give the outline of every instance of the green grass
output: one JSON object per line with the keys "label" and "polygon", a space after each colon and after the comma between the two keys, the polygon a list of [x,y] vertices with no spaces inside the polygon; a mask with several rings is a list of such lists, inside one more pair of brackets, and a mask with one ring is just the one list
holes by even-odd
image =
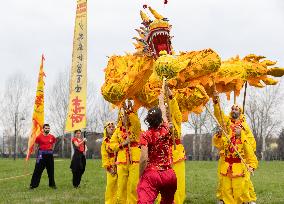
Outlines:
{"label": "green grass", "polygon": [[[101,160],[88,160],[86,171],[83,177],[80,189],[73,189],[71,182],[71,172],[69,168],[70,160],[55,161],[55,179],[58,189],[54,190],[49,188],[46,171],[43,174],[40,185],[37,189],[30,191],[28,188],[30,182],[31,176],[22,177],[8,180],[1,180],[1,179],[24,174],[25,171],[32,172],[34,167],[35,160],[30,160],[26,166],[24,160],[18,160],[0,159],[0,198],[0,203],[92,203],[99,204],[104,203],[105,177],[104,171],[101,167]],[[185,203],[200,204],[211,204],[215,203],[216,175],[217,162],[196,162],[186,162],[186,184],[187,198]],[[261,162],[259,168],[252,179],[258,196],[258,204],[264,204],[268,203],[279,204],[284,203],[284,162]]]}

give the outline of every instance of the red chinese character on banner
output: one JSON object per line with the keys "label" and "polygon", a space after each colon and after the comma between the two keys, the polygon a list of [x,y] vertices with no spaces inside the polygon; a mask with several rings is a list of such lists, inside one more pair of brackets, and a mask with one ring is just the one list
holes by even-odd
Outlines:
{"label": "red chinese character on banner", "polygon": [[36,108],[37,108],[42,105],[43,105],[43,102],[44,98],[43,94],[40,94],[36,96],[35,102]]}
{"label": "red chinese character on banner", "polygon": [[79,99],[77,95],[76,98],[72,99],[72,104],[74,107],[72,110],[73,113],[72,114],[70,117],[72,120],[72,127],[74,127],[74,123],[80,123],[83,119],[85,115],[86,114],[81,114],[82,110],[85,109],[83,106],[80,106],[82,101],[82,100]]}

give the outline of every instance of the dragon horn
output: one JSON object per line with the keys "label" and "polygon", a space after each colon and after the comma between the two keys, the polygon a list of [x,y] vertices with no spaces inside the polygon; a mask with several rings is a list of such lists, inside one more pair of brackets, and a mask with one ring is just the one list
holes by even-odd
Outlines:
{"label": "dragon horn", "polygon": [[150,7],[149,8],[150,12],[152,13],[155,18],[159,20],[163,19],[165,18],[156,11]]}
{"label": "dragon horn", "polygon": [[142,11],[140,11],[140,15],[142,20],[144,21],[142,22],[149,22],[150,20],[148,16]]}

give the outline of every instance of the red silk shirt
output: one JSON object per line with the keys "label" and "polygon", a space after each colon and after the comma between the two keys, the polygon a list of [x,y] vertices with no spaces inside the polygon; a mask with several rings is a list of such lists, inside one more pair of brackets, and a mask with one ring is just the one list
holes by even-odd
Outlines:
{"label": "red silk shirt", "polygon": [[172,160],[172,151],[171,149],[173,144],[172,141],[170,131],[168,125],[164,123],[156,129],[150,129],[140,134],[140,145],[143,146],[147,146],[148,148],[148,163],[146,168],[149,168],[155,170],[165,170],[170,169],[173,161]]}
{"label": "red silk shirt", "polygon": [[[79,152],[84,152],[85,148],[84,147],[84,143],[85,142],[81,143],[78,147],[76,145],[77,150],[81,151]],[[73,144],[75,141],[79,144],[81,142],[82,142],[82,139],[81,139],[74,137],[72,139]]]}
{"label": "red silk shirt", "polygon": [[49,134],[45,136],[42,132],[40,135],[38,135],[35,141],[35,143],[39,144],[39,149],[42,150],[52,150],[53,146],[53,145],[56,141],[56,139],[53,135]]}

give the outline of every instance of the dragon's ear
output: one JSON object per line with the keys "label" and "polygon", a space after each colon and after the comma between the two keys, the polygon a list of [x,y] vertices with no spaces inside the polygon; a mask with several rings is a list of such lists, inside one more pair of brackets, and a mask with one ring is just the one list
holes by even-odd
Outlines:
{"label": "dragon's ear", "polygon": [[273,67],[275,68],[270,68],[267,73],[269,75],[276,77],[282,77],[284,74],[284,68]]}
{"label": "dragon's ear", "polygon": [[150,7],[149,8],[150,11],[156,19],[161,20],[165,18],[161,15],[155,10]]}
{"label": "dragon's ear", "polygon": [[140,11],[140,15],[142,20],[144,21],[142,22],[149,22],[150,20],[148,16],[142,11]]}

